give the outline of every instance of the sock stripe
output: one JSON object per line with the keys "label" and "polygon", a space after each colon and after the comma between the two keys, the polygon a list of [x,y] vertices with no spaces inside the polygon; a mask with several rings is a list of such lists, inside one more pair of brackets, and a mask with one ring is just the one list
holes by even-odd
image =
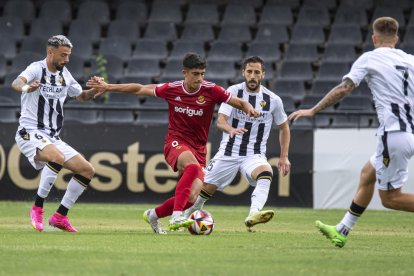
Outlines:
{"label": "sock stripe", "polygon": [[86,188],[87,188],[91,180],[92,179],[89,179],[81,175],[77,174],[76,173],[73,177],[73,179],[77,181],[78,183]]}
{"label": "sock stripe", "polygon": [[49,168],[56,173],[59,173],[62,168],[62,165],[61,165],[57,163],[51,162],[49,162],[46,164],[48,167]]}
{"label": "sock stripe", "polygon": [[354,202],[352,202],[350,208],[347,210],[353,215],[359,217],[362,215],[366,208],[358,205]]}
{"label": "sock stripe", "polygon": [[260,173],[257,177],[256,181],[257,181],[261,179],[266,179],[272,181],[273,174],[271,174],[273,173],[268,171],[264,171]]}
{"label": "sock stripe", "polygon": [[202,189],[200,192],[200,194],[199,194],[202,198],[207,199],[211,198],[213,196],[207,192],[206,191]]}

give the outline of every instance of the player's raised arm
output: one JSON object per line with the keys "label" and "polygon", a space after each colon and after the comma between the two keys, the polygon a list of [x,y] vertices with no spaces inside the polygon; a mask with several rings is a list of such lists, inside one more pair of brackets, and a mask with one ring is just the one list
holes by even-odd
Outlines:
{"label": "player's raised arm", "polygon": [[313,116],[324,109],[337,103],[343,99],[346,96],[351,93],[354,88],[356,87],[354,83],[348,77],[335,87],[327,94],[313,107],[309,109],[303,109],[296,111],[289,115],[288,120],[296,120],[301,117],[309,117]]}
{"label": "player's raised arm", "polygon": [[238,98],[234,96],[233,95],[227,103],[235,108],[239,109],[246,113],[249,117],[252,117],[257,118],[260,114],[260,112],[253,108],[253,106],[248,102],[244,100]]}
{"label": "player's raised arm", "polygon": [[97,77],[93,77],[87,82],[87,86],[89,87],[98,89],[100,91],[94,96],[96,97],[108,91],[114,91],[132,94],[136,95],[149,96],[154,96],[153,92],[156,85],[152,84],[145,85],[137,83],[119,84],[109,84],[105,82],[102,78]]}

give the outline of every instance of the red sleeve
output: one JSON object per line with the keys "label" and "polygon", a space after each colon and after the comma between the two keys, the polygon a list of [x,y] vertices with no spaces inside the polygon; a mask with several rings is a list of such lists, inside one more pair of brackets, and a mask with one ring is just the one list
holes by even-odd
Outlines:
{"label": "red sleeve", "polygon": [[232,94],[228,91],[223,88],[223,87],[216,85],[213,89],[213,95],[214,95],[217,102],[217,103],[228,102],[232,96]]}
{"label": "red sleeve", "polygon": [[157,97],[164,98],[166,98],[166,94],[169,86],[169,83],[162,83],[164,84],[159,84],[155,87],[154,91],[154,95]]}

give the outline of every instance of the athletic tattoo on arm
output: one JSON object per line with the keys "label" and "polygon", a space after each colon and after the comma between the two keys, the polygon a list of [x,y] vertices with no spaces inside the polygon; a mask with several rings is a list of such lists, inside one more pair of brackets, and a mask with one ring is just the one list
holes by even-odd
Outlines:
{"label": "athletic tattoo on arm", "polygon": [[317,113],[322,110],[337,103],[343,99],[346,96],[356,87],[354,83],[348,78],[347,77],[344,81],[332,89],[314,108],[316,114]]}

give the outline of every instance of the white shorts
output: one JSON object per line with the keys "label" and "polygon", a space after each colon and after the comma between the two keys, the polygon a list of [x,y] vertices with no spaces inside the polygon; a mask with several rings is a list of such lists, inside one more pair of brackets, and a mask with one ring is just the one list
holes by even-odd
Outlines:
{"label": "white shorts", "polygon": [[46,133],[40,130],[34,130],[26,131],[20,127],[16,133],[15,139],[18,146],[20,150],[28,159],[31,164],[36,170],[40,170],[45,166],[46,162],[39,161],[34,159],[38,149],[42,150],[48,145],[53,144],[63,153],[65,162],[75,156],[79,154],[78,152],[59,138],[57,137],[51,137]]}
{"label": "white shorts", "polygon": [[206,167],[204,181],[206,183],[216,185],[218,190],[222,190],[226,187],[231,184],[236,175],[239,170],[241,175],[246,179],[251,186],[256,186],[256,182],[251,176],[253,170],[262,165],[269,165],[267,161],[266,157],[257,154],[253,156],[225,156],[217,155],[212,158]]}
{"label": "white shorts", "polygon": [[389,132],[381,136],[377,136],[377,144],[376,153],[374,153],[370,159],[371,163],[376,170],[376,174],[378,189],[386,191],[401,188],[408,178],[408,162],[414,154],[414,135],[407,132]]}

